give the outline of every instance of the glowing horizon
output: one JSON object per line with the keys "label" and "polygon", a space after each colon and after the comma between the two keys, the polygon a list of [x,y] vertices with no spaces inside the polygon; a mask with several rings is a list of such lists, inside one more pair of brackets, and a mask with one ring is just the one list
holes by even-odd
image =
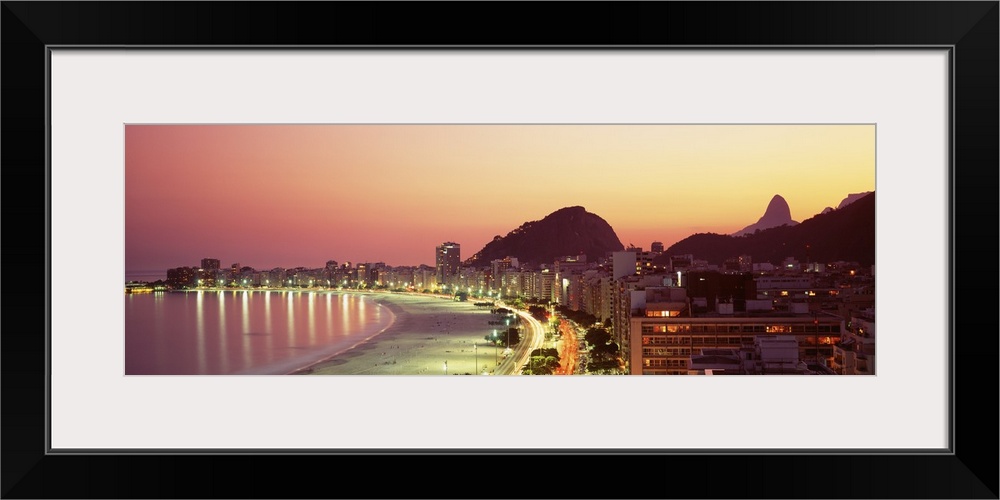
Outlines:
{"label": "glowing horizon", "polygon": [[649,249],[651,241],[661,241],[665,248],[694,233],[730,234],[756,222],[776,193],[787,201],[793,219],[800,222],[838,204],[850,194],[875,190],[875,125],[126,125],[125,132],[125,268],[130,271],[196,266],[202,258],[219,258],[224,268],[235,262],[258,269],[323,266],[327,262],[383,262],[392,266],[434,265],[434,248],[447,240],[460,244],[464,261],[494,238],[567,206],[580,206],[609,222],[623,244]]}

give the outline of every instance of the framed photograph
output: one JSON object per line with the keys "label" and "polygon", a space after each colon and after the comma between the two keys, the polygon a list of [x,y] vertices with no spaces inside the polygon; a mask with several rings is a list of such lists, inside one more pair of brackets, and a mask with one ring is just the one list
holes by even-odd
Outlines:
{"label": "framed photograph", "polygon": [[[606,40],[573,27],[534,27],[553,41],[523,45],[499,28],[523,7],[493,17],[499,24],[440,40],[428,34],[445,5],[4,2],[4,159],[9,185],[44,187],[44,199],[8,202],[8,211],[44,237],[7,239],[21,270],[44,271],[44,294],[10,297],[4,355],[4,496],[303,497],[286,482],[261,478],[249,486],[219,469],[247,461],[294,469],[305,461],[354,460],[363,465],[428,458],[448,469],[455,491],[432,496],[475,496],[497,476],[468,455],[487,455],[580,473],[576,456],[628,460],[629,470],[660,474],[675,467],[691,482],[714,485],[688,497],[885,497],[998,498],[997,467],[974,457],[996,456],[996,433],[973,422],[996,420],[996,405],[957,380],[996,380],[996,335],[970,346],[956,332],[982,328],[954,310],[984,292],[955,278],[997,255],[996,238],[978,238],[997,227],[997,3],[654,3],[612,7],[636,27]],[[615,344],[628,351],[622,377],[461,377],[440,375],[585,372],[576,356],[550,360],[461,323],[504,320],[495,302],[519,296],[499,290],[549,280],[548,296],[582,310],[587,266],[598,260],[613,275],[645,260],[670,272],[640,296],[622,292],[638,315]],[[826,275],[828,263],[856,283],[871,283],[874,307],[829,324],[811,293],[838,294],[844,282],[756,284],[754,294],[737,297],[689,281],[752,262],[675,262],[633,246],[664,242],[663,255],[707,252],[724,244],[717,238],[695,252],[673,245],[691,234],[746,241],[773,227],[807,227],[860,207],[874,212],[874,261],[812,247],[777,264]],[[508,263],[511,240],[577,208],[581,218],[613,221],[619,240],[536,266]],[[751,339],[729,309],[775,308],[808,315],[808,302],[817,304],[811,320],[757,322],[772,343],[752,345],[738,364],[746,374],[795,373],[770,377],[651,377],[665,373],[724,374],[741,351],[717,343]],[[530,323],[550,316],[514,316],[536,347],[577,344],[574,331]],[[574,496],[663,496],[660,486],[587,483]],[[209,478],[227,491],[199,492],[164,480],[177,474]],[[431,351],[396,332],[404,324],[446,347]],[[755,479],[772,469],[811,479],[785,482]],[[983,224],[976,243],[957,246],[972,219]],[[384,497],[414,496],[402,483],[373,494]],[[385,329],[376,349],[345,351]],[[872,340],[878,310],[877,352],[843,342]],[[607,11],[583,3],[578,14],[607,20]],[[690,310],[688,321],[671,318],[675,302]],[[466,276],[460,263],[476,261],[485,270]],[[31,311],[45,325],[12,323]],[[718,19],[694,33],[688,19]],[[697,361],[682,341],[702,342]],[[769,357],[784,347],[794,361]],[[549,233],[573,224],[569,213]],[[418,30],[406,19],[432,19]],[[719,476],[742,478],[720,486]]]}

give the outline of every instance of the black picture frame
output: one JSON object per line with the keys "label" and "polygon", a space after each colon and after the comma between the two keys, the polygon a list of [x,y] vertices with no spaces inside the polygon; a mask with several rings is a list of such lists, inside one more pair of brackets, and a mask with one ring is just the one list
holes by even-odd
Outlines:
{"label": "black picture frame", "polygon": [[[998,40],[999,2],[670,2],[550,4],[524,3],[122,2],[4,2],[2,8],[2,161],[7,195],[3,220],[9,236],[3,245],[9,293],[4,294],[2,349],[2,494],[4,498],[213,498],[292,498],[341,495],[342,487],[314,490],[325,479],[289,481],[286,472],[299,476],[337,467],[333,481],[348,481],[367,468],[400,476],[399,470],[430,462],[442,473],[417,483],[388,478],[363,497],[520,497],[517,480],[527,468],[553,478],[552,488],[527,492],[527,496],[630,498],[998,498],[997,377],[996,278],[992,266],[998,256]],[[47,302],[38,284],[42,269],[48,270],[47,167],[47,46],[92,46],[457,46],[471,49],[501,46],[647,47],[762,46],[812,47],[950,46],[952,65],[952,108],[951,305],[953,313],[952,454],[722,454],[678,455],[488,454],[363,454],[349,457],[314,454],[102,454],[56,455],[47,453]],[[497,471],[511,467],[511,478],[491,490]],[[601,432],[613,413],[595,413],[595,432]]]}

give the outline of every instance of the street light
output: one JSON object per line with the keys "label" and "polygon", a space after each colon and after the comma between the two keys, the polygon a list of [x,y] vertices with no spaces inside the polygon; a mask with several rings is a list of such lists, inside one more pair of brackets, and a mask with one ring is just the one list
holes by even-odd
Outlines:
{"label": "street light", "polygon": [[497,336],[497,332],[494,328],[493,333],[493,340],[495,347],[495,365],[498,365],[498,355]]}
{"label": "street light", "polygon": [[478,373],[478,346],[475,342],[474,344],[475,362],[475,372]]}
{"label": "street light", "polygon": [[507,333],[507,346],[505,346],[509,349],[510,348],[509,335],[510,329],[509,324],[509,318],[505,320],[506,327]]}

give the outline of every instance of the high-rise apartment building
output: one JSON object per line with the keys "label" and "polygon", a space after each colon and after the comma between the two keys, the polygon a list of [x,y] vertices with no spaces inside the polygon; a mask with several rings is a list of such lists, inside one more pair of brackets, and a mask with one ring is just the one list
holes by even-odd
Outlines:
{"label": "high-rise apartment building", "polygon": [[510,269],[519,267],[518,258],[508,256],[503,259],[498,259],[491,261],[491,275],[492,279],[491,288],[497,290],[501,290],[504,286],[503,282],[505,274]]}
{"label": "high-rise apartment building", "polygon": [[357,264],[357,270],[356,268],[357,276],[357,281],[359,284],[367,284],[369,280],[369,264],[365,263]]}
{"label": "high-rise apartment building", "polygon": [[453,242],[446,242],[436,248],[436,276],[438,285],[444,285],[453,284],[454,277],[458,275],[461,263],[460,250],[460,245]]}
{"label": "high-rise apartment building", "polygon": [[216,270],[220,269],[220,259],[203,258],[201,261],[201,268],[204,270]]}
{"label": "high-rise apartment building", "polygon": [[633,251],[621,251],[613,253],[612,278],[616,280],[622,277],[634,275],[637,271],[637,252]]}

